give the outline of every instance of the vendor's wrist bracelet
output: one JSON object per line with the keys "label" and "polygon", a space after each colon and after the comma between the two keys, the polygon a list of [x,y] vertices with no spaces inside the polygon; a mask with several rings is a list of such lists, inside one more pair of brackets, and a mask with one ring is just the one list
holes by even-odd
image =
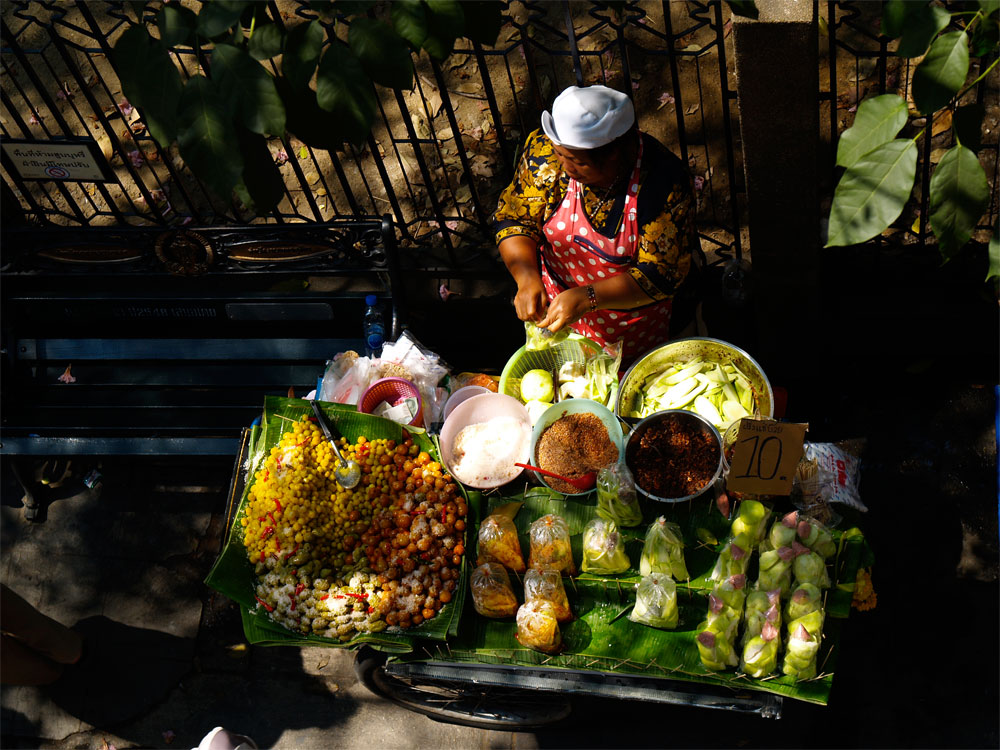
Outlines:
{"label": "vendor's wrist bracelet", "polygon": [[597,309],[597,300],[596,293],[594,289],[593,285],[588,285],[586,288],[587,293],[590,304],[590,312],[595,312]]}

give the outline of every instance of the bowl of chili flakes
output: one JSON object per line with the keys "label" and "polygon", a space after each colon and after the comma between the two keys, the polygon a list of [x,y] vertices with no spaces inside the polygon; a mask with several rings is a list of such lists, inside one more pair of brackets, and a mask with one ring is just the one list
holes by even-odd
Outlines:
{"label": "bowl of chili flakes", "polygon": [[625,449],[625,462],[633,474],[637,490],[648,499],[668,503],[682,502],[698,497],[715,485],[723,471],[722,441],[718,430],[707,420],[696,413],[679,409],[656,412],[641,420],[634,428],[628,438]]}

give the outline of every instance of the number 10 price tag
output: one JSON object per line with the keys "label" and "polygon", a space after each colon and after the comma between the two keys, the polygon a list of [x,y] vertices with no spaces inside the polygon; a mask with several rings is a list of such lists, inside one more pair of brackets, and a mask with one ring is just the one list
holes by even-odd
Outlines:
{"label": "number 10 price tag", "polygon": [[787,495],[791,493],[794,474],[803,452],[804,438],[808,424],[792,423],[743,418],[740,423],[734,446],[734,452],[727,481],[727,487],[737,492],[768,495]]}

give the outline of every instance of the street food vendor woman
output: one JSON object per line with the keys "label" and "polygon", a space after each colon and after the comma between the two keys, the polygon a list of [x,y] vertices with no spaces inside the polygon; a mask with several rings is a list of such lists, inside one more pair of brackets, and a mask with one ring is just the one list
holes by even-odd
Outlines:
{"label": "street food vendor woman", "polygon": [[688,275],[697,238],[694,228],[695,200],[690,176],[684,164],[653,137],[638,130],[632,102],[625,94],[601,85],[566,88],[541,117],[542,128],[529,134],[512,183],[501,193],[493,222],[500,254],[517,285],[514,307],[519,318],[556,332],[566,325],[603,345],[622,340],[624,362],[669,339],[673,296]]}

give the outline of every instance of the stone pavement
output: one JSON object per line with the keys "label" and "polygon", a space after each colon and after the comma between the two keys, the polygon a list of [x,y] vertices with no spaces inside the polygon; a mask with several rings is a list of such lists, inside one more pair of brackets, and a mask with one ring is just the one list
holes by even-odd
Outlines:
{"label": "stone pavement", "polygon": [[[3,475],[0,517],[0,577],[44,613],[87,634],[90,647],[84,662],[51,688],[5,687],[0,696],[0,746],[60,748],[191,748],[216,724],[250,736],[263,748],[640,747],[664,745],[726,747],[996,747],[998,635],[995,401],[992,387],[939,387],[933,398],[917,382],[873,403],[840,398],[821,406],[793,398],[805,388],[791,387],[790,418],[810,420],[812,439],[866,436],[861,493],[872,508],[865,527],[878,557],[874,576],[880,604],[874,612],[851,615],[845,635],[829,707],[787,701],[781,721],[696,708],[577,699],[571,722],[534,733],[485,731],[434,722],[374,696],[354,678],[351,652],[336,649],[247,646],[236,606],[201,583],[219,551],[231,465],[219,462],[172,464],[139,459],[103,460],[104,491],[96,497],[73,482],[59,490],[43,524],[26,523],[19,506],[20,493],[10,476]],[[920,401],[920,411],[903,412],[902,405]]]}

